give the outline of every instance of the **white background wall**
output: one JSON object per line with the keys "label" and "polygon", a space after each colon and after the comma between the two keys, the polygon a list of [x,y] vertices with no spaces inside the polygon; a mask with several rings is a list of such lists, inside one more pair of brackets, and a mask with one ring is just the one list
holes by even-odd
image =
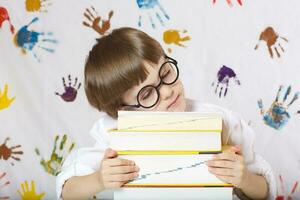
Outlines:
{"label": "white background wall", "polygon": [[[14,35],[9,30],[9,23],[5,21],[0,29],[0,91],[4,92],[4,85],[8,83],[8,97],[17,97],[8,108],[0,110],[0,145],[9,136],[8,146],[22,145],[18,149],[25,153],[17,156],[22,160],[16,161],[11,158],[7,160],[0,156],[0,177],[3,172],[7,173],[0,181],[0,186],[10,180],[10,184],[0,189],[0,196],[10,196],[11,199],[20,198],[17,192],[22,182],[34,180],[37,193],[46,192],[44,199],[55,199],[55,177],[46,172],[39,163],[40,159],[33,150],[37,147],[46,161],[50,158],[55,136],[67,134],[68,138],[66,146],[69,147],[71,141],[76,143],[76,147],[88,146],[94,143],[88,134],[92,124],[102,115],[88,105],[82,85],[78,92],[77,97],[74,102],[65,102],[54,92],[63,93],[62,78],[71,74],[73,82],[76,76],[82,84],[85,58],[99,34],[92,29],[82,25],[84,9],[93,6],[107,20],[109,10],[115,11],[111,21],[111,29],[125,26],[140,28],[161,42],[165,50],[172,48],[170,56],[178,60],[179,66],[187,97],[220,105],[240,113],[256,132],[255,148],[272,166],[278,178],[279,173],[283,176],[285,189],[290,192],[292,185],[300,179],[300,154],[299,141],[300,115],[294,113],[300,109],[299,99],[288,110],[291,116],[289,122],[280,130],[276,130],[263,123],[257,103],[261,97],[267,110],[275,99],[279,85],[291,85],[292,90],[286,102],[289,102],[296,91],[300,91],[300,66],[298,53],[300,48],[300,2],[296,0],[283,1],[277,0],[242,0],[242,7],[234,0],[232,8],[223,0],[219,0],[213,5],[211,0],[159,0],[169,17],[163,27],[153,15],[156,26],[154,30],[147,19],[143,18],[143,25],[138,27],[139,14],[145,15],[145,9],[140,11],[135,0],[89,0],[65,1],[51,0],[52,5],[45,6],[46,12],[30,12],[25,9],[25,1],[14,1],[0,0],[0,7],[4,7],[8,10],[11,21],[15,28]],[[58,40],[56,44],[39,41],[39,45],[55,49],[55,53],[50,53],[36,46],[24,56],[13,42],[13,37],[21,27],[29,23],[35,16],[40,19],[28,28],[36,31],[53,32],[52,38]],[[289,42],[280,42],[285,50],[278,59],[276,55],[273,59],[269,55],[266,44],[262,41],[258,50],[254,50],[261,32],[268,26],[272,26],[279,35],[287,38]],[[222,65],[232,68],[241,82],[240,86],[230,81],[227,96],[219,98],[211,85]],[[185,34],[191,37],[191,41],[183,42],[186,48],[165,44],[162,35],[167,29],[188,30]],[[300,199],[300,189],[293,194],[294,199]],[[32,51],[36,52],[41,61],[34,58]],[[152,10],[146,10],[150,15]]]}

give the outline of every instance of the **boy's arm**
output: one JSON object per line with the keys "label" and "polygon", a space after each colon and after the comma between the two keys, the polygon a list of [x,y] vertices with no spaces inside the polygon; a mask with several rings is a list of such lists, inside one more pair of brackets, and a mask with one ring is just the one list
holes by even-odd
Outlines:
{"label": "boy's arm", "polygon": [[86,199],[90,198],[94,195],[104,190],[104,187],[102,183],[101,178],[99,171],[97,171],[89,175],[73,177],[67,180],[65,184],[64,185],[62,192],[62,198],[65,200],[69,200],[67,199],[73,200]]}
{"label": "boy's arm", "polygon": [[61,196],[64,200],[72,199],[73,200],[87,199],[106,189],[120,188],[123,185],[134,178],[138,177],[138,173],[139,169],[134,162],[126,159],[117,158],[117,152],[111,149],[107,149],[102,160],[100,169],[93,173],[88,175],[82,176],[75,176],[67,180],[63,187],[62,191]]}
{"label": "boy's arm", "polygon": [[249,171],[247,172],[247,176],[244,181],[241,185],[240,188],[247,197],[251,197],[251,199],[267,199],[268,195],[268,185],[266,180],[263,176],[255,174]]}

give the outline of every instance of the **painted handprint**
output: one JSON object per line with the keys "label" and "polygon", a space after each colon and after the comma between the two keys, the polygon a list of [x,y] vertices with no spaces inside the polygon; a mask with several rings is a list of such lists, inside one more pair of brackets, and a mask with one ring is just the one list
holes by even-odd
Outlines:
{"label": "painted handprint", "polygon": [[25,2],[26,10],[29,12],[47,12],[47,9],[46,8],[52,4],[50,0],[26,0]]}
{"label": "painted handprint", "polygon": [[[76,76],[74,84],[72,85],[71,75],[68,75],[68,85],[66,85],[66,82],[64,76],[62,79],[63,84],[64,88],[64,93],[62,94],[57,93],[59,92],[55,92],[56,95],[60,96],[63,100],[67,102],[71,102],[75,100],[77,95],[77,91],[78,91],[81,85],[81,83],[78,84],[78,87],[77,85],[78,79]],[[76,87],[77,86],[77,89]]]}
{"label": "painted handprint", "polygon": [[36,154],[41,157],[41,161],[40,159],[40,164],[42,165],[46,172],[52,175],[57,176],[59,173],[61,169],[61,167],[67,155],[68,154],[72,151],[75,145],[75,143],[72,143],[66,151],[65,147],[67,139],[67,135],[65,134],[64,134],[59,145],[58,150],[57,148],[59,137],[59,135],[58,134],[55,138],[53,149],[49,160],[46,161],[40,154],[40,153],[39,149],[36,148],[35,150]]}
{"label": "painted handprint", "polygon": [[2,24],[6,21],[8,21],[9,25],[10,25],[10,29],[11,33],[14,33],[14,29],[15,30],[13,25],[12,25],[8,12],[6,8],[0,6],[0,28],[2,28]]}
{"label": "painted handprint", "polygon": [[297,188],[298,184],[298,181],[296,181],[292,187],[292,188],[289,194],[286,193],[284,185],[282,176],[280,174],[279,176],[279,180],[280,184],[281,192],[278,192],[278,187],[277,190],[277,194],[275,200],[291,200],[293,199],[292,196],[295,192]]}
{"label": "painted handprint", "polygon": [[255,50],[257,50],[259,46],[259,45],[262,41],[266,42],[266,44],[268,48],[269,53],[272,59],[273,57],[273,52],[272,48],[274,48],[275,51],[278,58],[281,56],[279,52],[279,48],[282,52],[284,52],[284,48],[282,46],[280,42],[281,42],[280,40],[287,42],[289,41],[285,38],[278,35],[278,33],[276,33],[272,27],[267,27],[260,35],[259,39],[259,43],[255,46]]}
{"label": "painted handprint", "polygon": [[22,200],[40,200],[45,196],[45,192],[43,192],[39,194],[36,193],[35,188],[35,184],[33,180],[31,182],[31,187],[30,189],[28,183],[26,180],[23,184],[22,182],[21,185],[22,192],[19,191],[21,190],[17,190],[17,191],[19,194]]}
{"label": "painted handprint", "polygon": [[[171,29],[166,31],[163,34],[163,39],[166,44],[174,44],[182,47],[186,47],[181,43],[184,42],[188,41],[192,38],[189,36],[181,36],[180,33],[185,34],[188,32],[185,30],[182,31]],[[172,51],[169,47],[168,50],[170,54]]]}
{"label": "painted handprint", "polygon": [[[0,172],[0,193],[2,189],[3,188],[11,183],[9,182],[11,181],[7,181],[3,184],[2,185],[1,181],[6,175],[6,173],[4,172],[1,174]],[[6,200],[11,198],[8,196],[0,196],[0,200]]]}
{"label": "painted handprint", "polygon": [[[163,17],[166,19],[164,20],[169,20],[170,18],[167,14],[164,9],[161,5],[158,0],[136,0],[138,7],[139,8],[141,12],[139,16],[138,26],[141,27],[142,25],[142,20],[144,20],[144,18],[148,17],[149,20],[153,29],[156,26],[153,18],[154,17],[154,15],[163,27],[164,23]],[[146,16],[144,16],[144,15],[148,15]],[[143,18],[142,16],[143,15]]]}
{"label": "painted handprint", "polygon": [[[57,43],[57,40],[48,38],[49,37],[53,36],[52,32],[46,32],[48,33],[42,32],[37,32],[33,30],[28,30],[29,26],[38,21],[38,19],[36,16],[30,23],[24,26],[18,31],[14,37],[14,42],[17,47],[21,48],[22,53],[26,54],[28,50],[29,51],[30,51],[36,59],[40,62],[40,60],[37,55],[35,51],[34,51],[36,46],[37,47],[49,52],[53,53],[55,49],[48,48],[40,45],[44,42],[51,43]],[[46,37],[48,37],[47,38],[43,38]]]}
{"label": "painted handprint", "polygon": [[101,35],[104,35],[110,28],[111,23],[110,22],[113,15],[113,11],[110,11],[108,15],[108,19],[107,20],[101,19],[101,17],[98,13],[93,6],[91,6],[91,10],[87,8],[86,9],[84,13],[85,18],[90,22],[83,21],[83,25],[93,29]]}
{"label": "painted handprint", "polygon": [[[226,0],[227,4],[231,7],[233,6],[232,1],[233,0]],[[242,1],[241,0],[237,0],[238,3],[241,7],[242,5]],[[216,0],[213,0],[213,4],[217,3],[216,2]]]}
{"label": "painted handprint", "polygon": [[[3,144],[1,145],[0,146],[0,159],[2,159],[6,161],[7,160],[11,158],[16,161],[20,161],[20,158],[13,155],[22,155],[23,153],[23,151],[16,151],[14,150],[21,147],[21,145],[11,146],[13,147],[9,147],[5,144],[10,140],[10,138],[6,138]],[[11,163],[11,165],[14,165],[14,163]]]}
{"label": "painted handprint", "polygon": [[299,92],[295,92],[294,96],[290,102],[286,106],[285,103],[286,101],[288,96],[291,92],[291,86],[288,87],[283,97],[283,99],[281,102],[279,99],[280,94],[283,88],[282,84],[278,90],[276,97],[269,110],[265,111],[263,107],[263,104],[262,99],[258,100],[258,106],[260,110],[261,115],[263,115],[263,119],[265,124],[273,128],[278,130],[282,128],[286,125],[290,118],[290,115],[288,111],[290,105],[291,105],[297,100],[299,96]]}
{"label": "painted handprint", "polygon": [[[212,86],[214,86],[216,81],[217,83],[215,90],[215,94],[216,93],[218,92],[218,88],[220,91],[219,92],[219,98],[223,97],[221,96],[225,97],[228,91],[229,84],[230,80],[234,80],[235,83],[239,85],[241,84],[239,80],[238,80],[235,72],[230,68],[223,65],[219,70],[217,74],[217,78],[216,79],[212,84]],[[221,88],[219,89],[219,86]],[[224,88],[224,92],[223,90]]]}
{"label": "painted handprint", "polygon": [[15,99],[15,97],[10,98],[7,96],[8,90],[8,86],[9,85],[5,84],[3,94],[0,88],[0,110],[2,110],[9,107],[11,104]]}

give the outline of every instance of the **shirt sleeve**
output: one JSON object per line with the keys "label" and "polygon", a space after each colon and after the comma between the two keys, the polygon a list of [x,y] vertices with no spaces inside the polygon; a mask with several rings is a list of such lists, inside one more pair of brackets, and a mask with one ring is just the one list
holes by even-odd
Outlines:
{"label": "shirt sleeve", "polygon": [[238,145],[241,147],[242,155],[244,156],[244,160],[248,170],[255,174],[262,175],[266,179],[268,186],[268,199],[275,199],[276,195],[276,181],[273,172],[272,168],[266,160],[261,156],[255,152],[254,148],[254,144],[255,134],[253,130],[242,118],[239,114],[233,112],[225,109],[223,109],[224,117],[224,129],[227,133],[224,132],[224,136],[223,140],[230,145]]}
{"label": "shirt sleeve", "polygon": [[82,176],[90,174],[98,170],[100,166],[104,153],[107,147],[107,143],[105,138],[101,132],[103,128],[101,128],[101,121],[97,121],[99,122],[95,123],[91,131],[90,130],[90,135],[98,135],[99,138],[96,141],[95,145],[92,147],[84,148],[80,148],[74,151],[70,154],[62,165],[61,172],[57,175],[56,180],[56,187],[57,199],[61,199],[62,189],[66,181],[70,178],[74,176]]}

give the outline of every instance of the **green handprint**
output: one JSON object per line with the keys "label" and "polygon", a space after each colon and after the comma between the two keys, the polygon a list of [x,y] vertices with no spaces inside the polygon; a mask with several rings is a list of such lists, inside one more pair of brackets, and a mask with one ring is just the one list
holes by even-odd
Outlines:
{"label": "green handprint", "polygon": [[46,172],[52,175],[57,176],[59,173],[61,169],[61,167],[67,155],[68,154],[72,151],[75,145],[75,143],[72,143],[68,149],[66,155],[65,144],[67,140],[67,136],[68,135],[64,134],[61,141],[57,152],[57,144],[59,139],[59,135],[56,135],[53,148],[50,159],[47,162],[40,154],[40,152],[38,148],[35,148],[35,151],[37,155],[41,157],[40,164],[42,165]]}
{"label": "green handprint", "polygon": [[31,181],[31,191],[29,188],[28,183],[26,180],[25,182],[21,184],[22,192],[21,194],[20,190],[18,190],[17,191],[20,195],[22,200],[40,200],[44,197],[45,193],[46,192],[42,192],[41,194],[36,194],[35,188],[35,184],[34,181]]}

